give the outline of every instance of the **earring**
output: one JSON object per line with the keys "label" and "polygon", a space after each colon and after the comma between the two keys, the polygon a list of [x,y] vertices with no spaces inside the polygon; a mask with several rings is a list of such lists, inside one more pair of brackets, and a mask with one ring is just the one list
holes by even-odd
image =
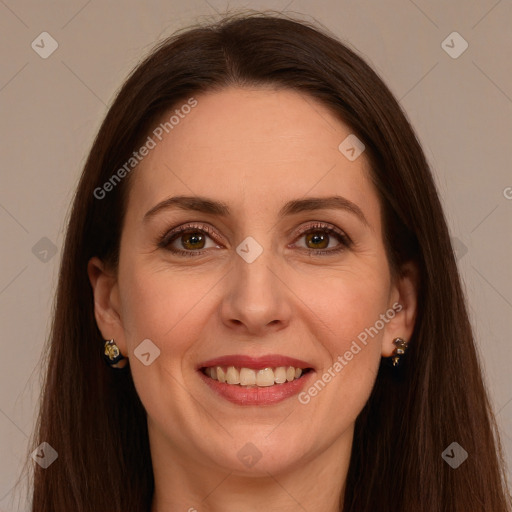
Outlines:
{"label": "earring", "polygon": [[393,344],[394,344],[396,348],[395,349],[392,356],[392,363],[394,367],[398,366],[399,365],[401,356],[404,355],[406,350],[408,346],[406,341],[401,338],[398,337],[393,340]]}
{"label": "earring", "polygon": [[119,347],[115,344],[113,339],[104,341],[104,358],[109,366],[116,369],[120,369],[124,367],[127,363],[127,359],[121,353]]}

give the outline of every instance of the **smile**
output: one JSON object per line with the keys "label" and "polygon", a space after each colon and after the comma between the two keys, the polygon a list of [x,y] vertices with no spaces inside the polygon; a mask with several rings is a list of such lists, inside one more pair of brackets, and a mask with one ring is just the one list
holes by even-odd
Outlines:
{"label": "smile", "polygon": [[213,366],[200,369],[204,374],[211,379],[230,385],[242,387],[268,387],[276,385],[281,385],[299,379],[303,375],[309,372],[309,368],[304,369],[296,367],[290,366],[269,367],[260,369],[255,369],[244,367],[238,368],[234,366]]}

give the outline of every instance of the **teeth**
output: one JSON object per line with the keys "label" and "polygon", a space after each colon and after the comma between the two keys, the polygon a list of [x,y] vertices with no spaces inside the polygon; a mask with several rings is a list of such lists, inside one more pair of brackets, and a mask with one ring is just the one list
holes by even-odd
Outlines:
{"label": "teeth", "polygon": [[270,386],[274,385],[274,373],[272,369],[270,368],[264,368],[266,369],[261,369],[257,372],[256,379],[256,385],[260,387],[263,387]]}
{"label": "teeth", "polygon": [[229,384],[239,384],[240,382],[240,373],[235,367],[231,366],[227,368],[226,378],[226,382]]}
{"label": "teeth", "polygon": [[255,370],[247,368],[241,368],[240,373],[240,384],[243,385],[256,385],[256,374]]}
{"label": "teeth", "polygon": [[233,366],[225,367],[218,366],[214,367],[209,367],[204,370],[204,373],[211,378],[220,382],[233,385],[267,387],[276,384],[282,384],[286,382],[290,382],[301,377],[303,371],[301,368],[297,368],[290,366],[286,367],[266,368],[258,370],[243,367],[239,369]]}
{"label": "teeth", "polygon": [[284,367],[279,367],[275,369],[274,374],[275,383],[281,384],[282,383],[286,382],[286,368]]}
{"label": "teeth", "polygon": [[226,378],[224,370],[220,367],[216,367],[217,379],[218,381],[222,383],[226,382]]}

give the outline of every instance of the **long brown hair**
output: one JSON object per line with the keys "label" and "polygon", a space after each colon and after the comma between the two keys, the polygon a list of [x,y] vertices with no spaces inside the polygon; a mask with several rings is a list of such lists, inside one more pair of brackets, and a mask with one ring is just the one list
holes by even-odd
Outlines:
{"label": "long brown hair", "polygon": [[[416,261],[420,277],[418,315],[410,347],[398,372],[382,362],[371,396],[357,420],[342,512],[411,511],[509,512],[510,503],[498,433],[484,385],[447,225],[429,167],[411,126],[392,94],[374,71],[358,55],[335,38],[309,24],[273,14],[236,15],[205,26],[193,27],[163,41],[132,73],[115,98],[93,144],[74,199],[63,253],[51,334],[48,345],[46,378],[33,448],[46,441],[58,452],[58,460],[45,470],[34,464],[32,512],[149,512],[154,488],[145,412],[134,387],[130,371],[114,371],[105,364],[101,357],[102,338],[95,322],[92,291],[87,277],[87,261],[95,255],[116,265],[129,176],[117,183],[103,200],[94,194],[131,156],[165,112],[190,96],[231,86],[271,86],[289,88],[322,102],[364,142],[382,207],[385,243],[391,267],[398,274],[404,262]],[[468,459],[455,470],[440,455],[454,441],[467,451]]]}

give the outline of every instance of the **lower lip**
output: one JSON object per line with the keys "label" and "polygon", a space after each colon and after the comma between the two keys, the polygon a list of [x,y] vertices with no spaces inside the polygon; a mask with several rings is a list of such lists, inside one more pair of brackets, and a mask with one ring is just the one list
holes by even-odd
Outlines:
{"label": "lower lip", "polygon": [[216,393],[227,400],[238,405],[270,405],[278,403],[299,393],[305,387],[306,383],[314,372],[312,369],[302,377],[293,381],[266,387],[246,387],[222,383],[207,376],[199,369],[198,373],[205,383]]}

